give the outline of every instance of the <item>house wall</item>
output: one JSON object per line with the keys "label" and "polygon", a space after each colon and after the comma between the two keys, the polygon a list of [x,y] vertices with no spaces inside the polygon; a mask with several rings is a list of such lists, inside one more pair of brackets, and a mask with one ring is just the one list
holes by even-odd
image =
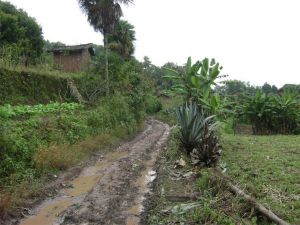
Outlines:
{"label": "house wall", "polygon": [[62,70],[66,72],[79,72],[87,69],[89,65],[91,58],[90,54],[88,50],[89,49],[85,49],[81,51],[73,51],[68,53],[62,52],[55,52],[54,55],[54,62],[57,67]]}

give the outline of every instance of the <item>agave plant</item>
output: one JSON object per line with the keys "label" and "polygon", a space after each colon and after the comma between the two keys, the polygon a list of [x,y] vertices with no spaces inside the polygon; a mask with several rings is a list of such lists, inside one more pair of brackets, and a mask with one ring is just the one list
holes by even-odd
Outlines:
{"label": "agave plant", "polygon": [[180,128],[180,139],[183,146],[189,155],[193,149],[197,147],[205,135],[207,130],[210,131],[216,130],[220,123],[214,121],[215,115],[208,116],[199,109],[196,103],[191,103],[177,108],[176,111],[177,118],[179,122]]}
{"label": "agave plant", "polygon": [[197,165],[198,164],[203,164],[208,167],[212,167],[216,166],[219,159],[221,155],[222,147],[219,143],[218,138],[215,133],[215,131],[213,127],[209,127],[208,124],[205,124],[203,133],[201,138],[197,146],[193,149],[191,153],[190,153],[193,164]]}

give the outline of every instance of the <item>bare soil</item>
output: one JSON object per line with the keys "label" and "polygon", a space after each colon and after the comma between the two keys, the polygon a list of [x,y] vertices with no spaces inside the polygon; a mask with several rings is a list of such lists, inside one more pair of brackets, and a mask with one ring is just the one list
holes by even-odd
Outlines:
{"label": "bare soil", "polygon": [[92,158],[76,177],[64,176],[60,189],[55,196],[46,199],[40,204],[32,210],[30,210],[30,214],[19,222],[20,225],[102,225],[136,225],[140,224],[143,211],[143,204],[147,195],[150,191],[150,184],[156,177],[156,173],[153,169],[160,152],[165,149],[169,134],[170,129],[168,125],[152,119],[146,122],[146,129],[131,141],[123,144],[119,147],[102,155],[100,153]]}

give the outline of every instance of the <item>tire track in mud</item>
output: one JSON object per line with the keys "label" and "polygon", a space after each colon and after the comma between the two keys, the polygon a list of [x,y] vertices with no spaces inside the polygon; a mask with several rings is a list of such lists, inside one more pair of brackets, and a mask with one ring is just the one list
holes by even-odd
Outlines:
{"label": "tire track in mud", "polygon": [[48,199],[36,208],[33,215],[21,221],[20,225],[115,225],[139,225],[143,208],[143,202],[146,194],[150,192],[149,185],[155,178],[156,174],[153,168],[160,151],[165,149],[170,130],[169,126],[158,121],[148,119],[146,129],[133,140],[106,154],[98,159],[94,165],[83,168],[79,176],[69,182],[69,188],[62,189],[56,197],[52,199]]}

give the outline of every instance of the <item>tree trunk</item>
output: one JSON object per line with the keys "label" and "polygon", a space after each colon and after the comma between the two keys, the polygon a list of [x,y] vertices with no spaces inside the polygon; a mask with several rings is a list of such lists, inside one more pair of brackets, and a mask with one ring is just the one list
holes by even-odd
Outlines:
{"label": "tree trunk", "polygon": [[104,33],[104,40],[105,56],[105,70],[106,86],[106,95],[109,95],[110,91],[109,84],[109,78],[108,63],[108,38],[107,33]]}

